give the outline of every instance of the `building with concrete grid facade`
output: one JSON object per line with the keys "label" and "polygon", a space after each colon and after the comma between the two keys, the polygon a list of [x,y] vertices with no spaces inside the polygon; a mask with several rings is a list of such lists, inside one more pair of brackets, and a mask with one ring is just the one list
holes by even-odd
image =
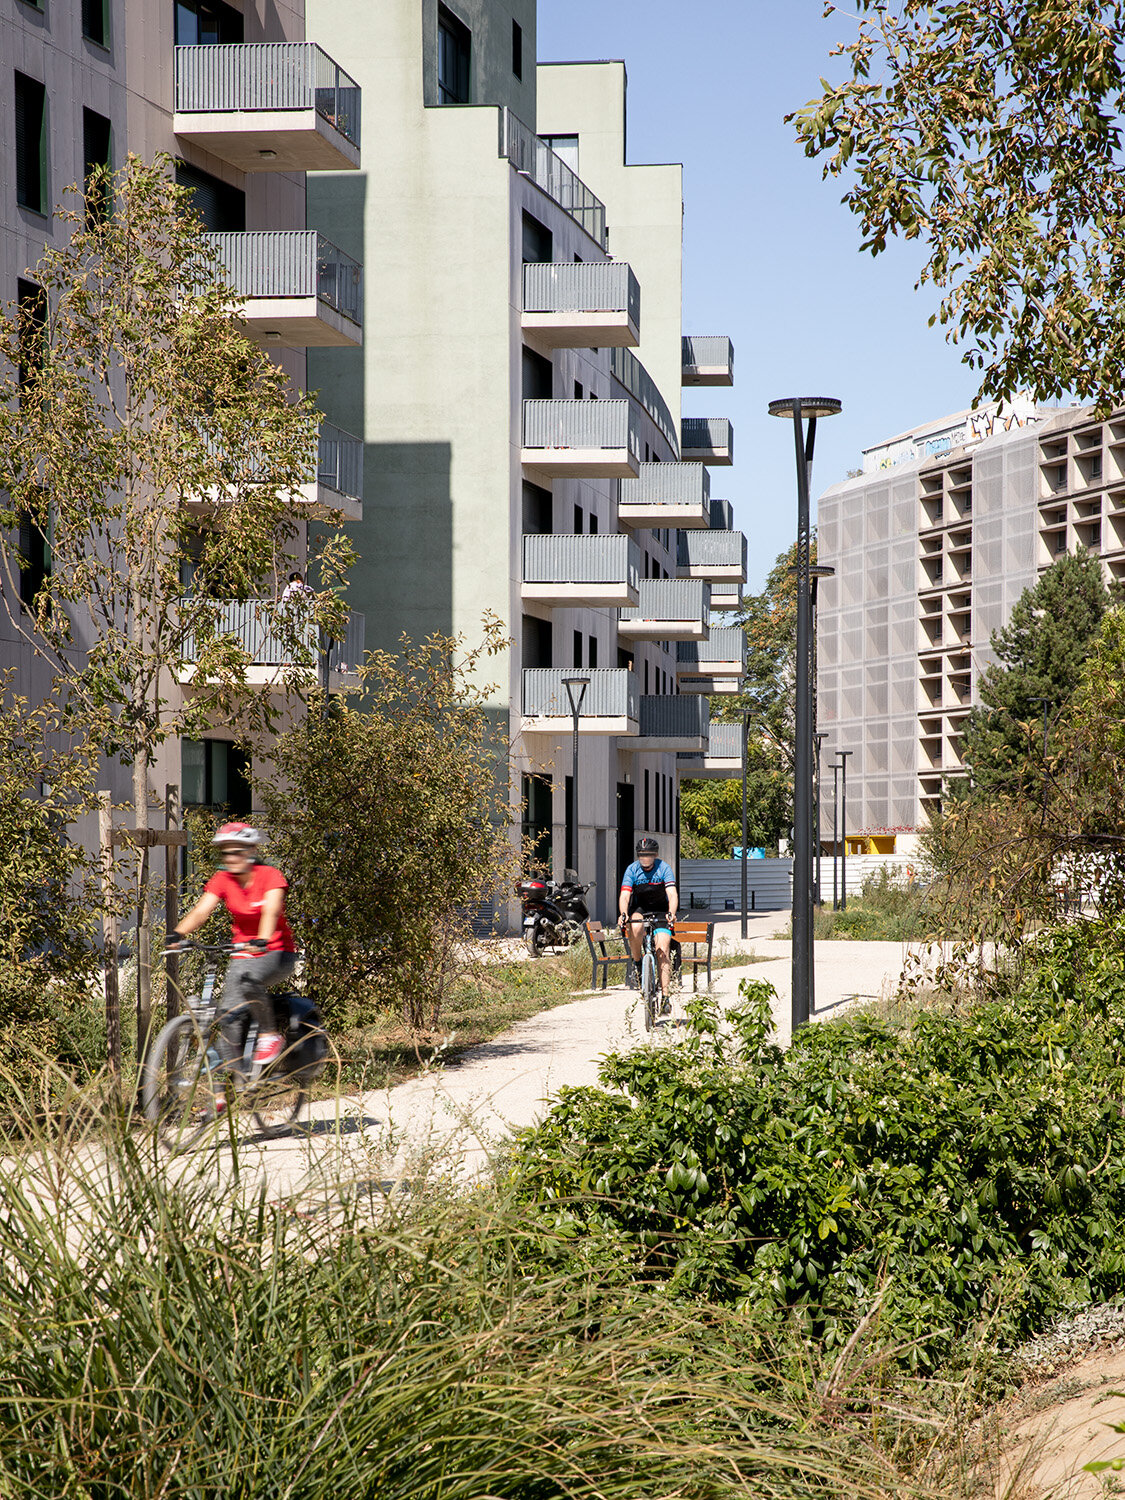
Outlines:
{"label": "building with concrete grid facade", "polygon": [[865,451],[863,473],[825,491],[819,502],[818,559],[836,569],[835,576],[822,582],[818,626],[818,720],[827,735],[826,756],[839,748],[854,751],[848,770],[849,833],[873,837],[883,849],[920,828],[941,805],[944,779],[962,773],[960,728],[969,709],[979,702],[979,676],[994,659],[989,640],[1008,620],[1018,598],[1059,555],[1082,547],[1100,556],[1107,581],[1125,579],[1125,413],[1099,420],[1089,408],[1037,406],[1022,400],[1003,410],[987,408],[934,422]]}

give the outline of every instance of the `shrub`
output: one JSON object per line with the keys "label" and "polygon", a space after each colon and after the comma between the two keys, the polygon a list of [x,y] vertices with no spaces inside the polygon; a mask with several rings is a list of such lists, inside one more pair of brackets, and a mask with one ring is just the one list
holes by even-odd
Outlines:
{"label": "shrub", "polygon": [[554,1224],[564,1220],[624,1254],[633,1275],[665,1279],[675,1292],[745,1305],[782,1321],[794,1312],[830,1347],[844,1342],[877,1297],[885,1326],[911,1345],[910,1360],[925,1366],[987,1309],[998,1317],[1001,1338],[1026,1334],[1064,1304],[1125,1291],[1125,1051],[1125,980],[1120,961],[1125,927],[1068,928],[1039,941],[1029,976],[1015,995],[967,1010],[926,1009],[900,1028],[868,1015],[803,1029],[786,1055],[768,1043],[770,987],[744,980],[745,1007],[730,1017],[735,1037],[724,1034],[708,1001],[695,1004],[693,1029],[681,1047],[652,1047],[606,1060],[599,1089],[567,1090],[545,1120],[521,1139],[512,1167],[519,1192]]}

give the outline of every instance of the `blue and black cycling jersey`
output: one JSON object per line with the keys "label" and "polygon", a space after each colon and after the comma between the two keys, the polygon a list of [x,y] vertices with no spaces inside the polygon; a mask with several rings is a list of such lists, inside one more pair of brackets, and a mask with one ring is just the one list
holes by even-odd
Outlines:
{"label": "blue and black cycling jersey", "polygon": [[629,866],[622,877],[621,889],[630,892],[628,909],[630,914],[637,912],[665,913],[669,912],[668,887],[674,887],[676,883],[674,872],[666,862],[658,859],[647,872],[638,860]]}

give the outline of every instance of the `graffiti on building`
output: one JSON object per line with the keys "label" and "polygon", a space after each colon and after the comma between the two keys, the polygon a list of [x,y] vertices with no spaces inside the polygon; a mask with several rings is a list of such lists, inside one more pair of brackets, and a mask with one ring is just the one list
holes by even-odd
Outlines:
{"label": "graffiti on building", "polygon": [[1040,418],[1036,410],[1025,401],[1003,409],[995,405],[960,416],[947,427],[932,431],[927,435],[910,435],[864,451],[864,472],[890,469],[927,457],[942,456],[962,447],[974,445],[999,432],[1005,432],[1035,424]]}

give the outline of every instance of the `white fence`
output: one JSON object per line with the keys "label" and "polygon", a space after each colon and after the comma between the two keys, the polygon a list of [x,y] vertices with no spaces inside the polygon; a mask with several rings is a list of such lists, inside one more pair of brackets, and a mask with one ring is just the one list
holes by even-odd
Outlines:
{"label": "white fence", "polygon": [[[678,872],[681,903],[685,910],[692,904],[698,909],[724,910],[731,901],[735,910],[741,910],[741,860],[683,859]],[[790,910],[792,903],[792,858],[747,859],[747,887],[753,910]],[[892,881],[905,883],[918,868],[907,856],[891,855],[848,856],[846,863],[847,895],[858,896],[867,877],[885,870]],[[833,898],[833,864],[830,856],[821,856],[822,901],[830,905]],[[843,863],[837,860],[837,891],[843,895]]]}

